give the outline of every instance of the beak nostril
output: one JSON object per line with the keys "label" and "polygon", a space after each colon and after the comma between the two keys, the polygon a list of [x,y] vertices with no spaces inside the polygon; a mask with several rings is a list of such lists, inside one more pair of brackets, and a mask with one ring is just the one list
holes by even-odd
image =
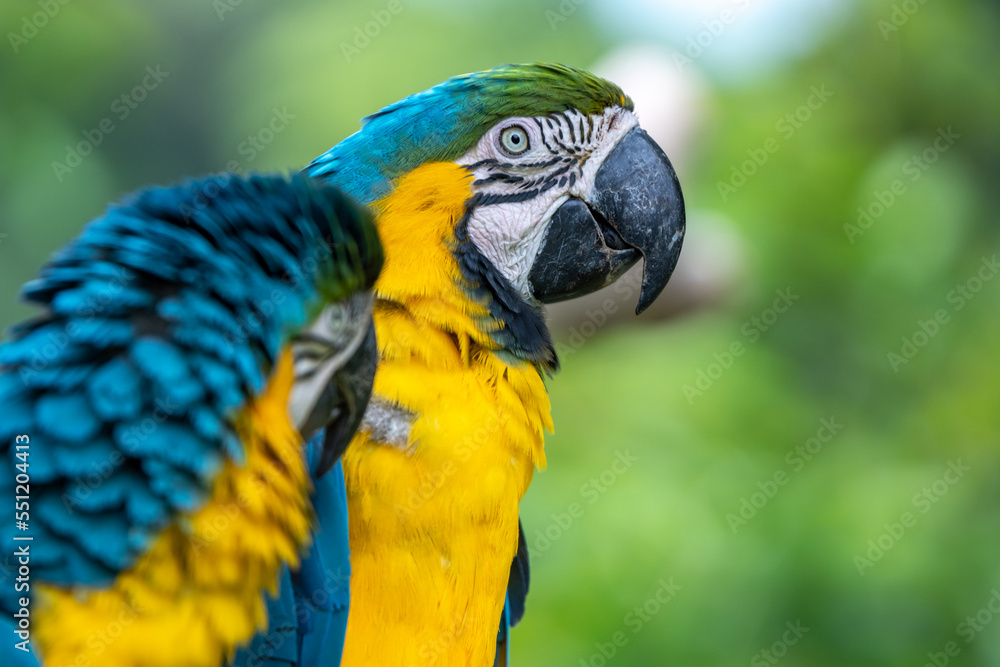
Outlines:
{"label": "beak nostril", "polygon": [[598,211],[591,209],[591,213],[597,223],[599,231],[603,238],[604,243],[610,250],[621,251],[632,249],[632,246],[628,245],[602,214]]}

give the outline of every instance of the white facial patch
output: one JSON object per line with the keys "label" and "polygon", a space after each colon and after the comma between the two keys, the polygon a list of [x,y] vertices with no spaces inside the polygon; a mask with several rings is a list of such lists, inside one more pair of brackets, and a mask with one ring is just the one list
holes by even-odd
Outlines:
{"label": "white facial patch", "polygon": [[[587,202],[598,170],[609,153],[628,132],[639,124],[632,112],[617,106],[606,108],[602,114],[589,116],[574,110],[538,117],[518,117],[506,119],[489,130],[472,149],[455,162],[460,165],[470,167],[475,175],[474,189],[480,200],[468,219],[468,236],[478,249],[529,303],[534,303],[527,277],[544,238],[552,215],[571,195]],[[520,127],[528,137],[529,149],[514,155],[504,148],[503,138],[514,125]]]}

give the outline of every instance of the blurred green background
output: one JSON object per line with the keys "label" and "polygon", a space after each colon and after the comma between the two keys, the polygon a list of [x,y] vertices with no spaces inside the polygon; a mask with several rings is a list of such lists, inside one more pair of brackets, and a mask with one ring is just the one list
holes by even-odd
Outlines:
{"label": "blurred green background", "polygon": [[[361,116],[454,74],[511,62],[553,60],[620,73],[644,123],[656,124],[685,186],[689,215],[688,252],[659,312],[636,319],[623,315],[636,301],[625,286],[610,325],[588,308],[568,306],[559,313],[563,371],[550,382],[556,432],[547,439],[549,470],[538,474],[522,506],[534,563],[527,617],[514,633],[515,665],[1000,665],[1000,283],[994,258],[1000,238],[1000,5],[987,1],[573,0],[482,2],[402,0],[386,23],[386,2],[54,1],[0,4],[0,52],[0,324],[6,326],[31,312],[15,302],[18,286],[107,203],[138,186],[213,171],[299,168],[354,130]],[[367,41],[358,37],[379,16],[384,22]]]}

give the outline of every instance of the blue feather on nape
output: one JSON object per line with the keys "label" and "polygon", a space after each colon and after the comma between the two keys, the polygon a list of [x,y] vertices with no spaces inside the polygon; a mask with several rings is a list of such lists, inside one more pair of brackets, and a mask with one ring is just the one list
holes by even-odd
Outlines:
{"label": "blue feather on nape", "polygon": [[160,399],[175,414],[186,412],[189,407],[204,398],[205,390],[202,384],[193,377],[189,376],[185,379],[169,384],[156,384],[156,399]]}
{"label": "blue feather on nape", "polygon": [[76,389],[86,381],[95,368],[91,365],[63,365],[51,367],[43,367],[39,370],[28,368],[21,368],[21,376],[25,386],[32,389],[49,389],[61,392],[68,392]]}
{"label": "blue feather on nape", "polygon": [[134,470],[119,470],[112,475],[115,465],[110,461],[103,461],[107,468],[100,471],[96,468],[87,475],[78,477],[78,481],[67,483],[64,493],[64,498],[67,502],[71,501],[74,508],[91,514],[126,505],[126,499],[137,493],[141,493],[145,486],[145,478]]}
{"label": "blue feather on nape", "polygon": [[[99,560],[81,552],[68,553],[65,548],[58,552],[59,560],[47,565],[45,569],[47,578],[55,582],[62,582],[66,585],[72,584],[77,586],[102,587],[107,586],[115,580],[116,572]],[[35,564],[42,565],[37,559]],[[58,538],[54,538],[58,542]]]}
{"label": "blue feather on nape", "polygon": [[45,394],[38,399],[35,405],[35,412],[37,428],[44,433],[53,436],[55,439],[69,443],[82,443],[96,435],[101,426],[101,422],[94,413],[85,395],[74,393],[65,395],[55,394]]}
{"label": "blue feather on nape", "polygon": [[[30,474],[31,482],[35,484],[44,484],[56,480],[60,474],[56,459],[52,454],[53,449],[43,436],[33,435],[30,442],[33,451],[30,455]],[[11,455],[15,454],[12,450]]]}
{"label": "blue feather on nape", "polygon": [[133,556],[128,546],[127,537],[129,526],[124,515],[116,513],[103,513],[96,515],[74,510],[65,500],[56,494],[49,493],[40,496],[33,505],[39,519],[57,536],[70,536],[86,555],[96,560],[107,567],[117,570],[127,568]]}
{"label": "blue feather on nape", "polygon": [[111,261],[105,260],[95,260],[87,263],[88,271],[88,275],[93,279],[100,279],[113,286],[114,292],[114,300],[119,302],[119,286],[123,286],[130,285],[139,280],[139,274],[135,271],[119,265]]}
{"label": "blue feather on nape", "polygon": [[142,391],[141,378],[131,364],[120,357],[110,361],[93,373],[88,384],[88,395],[95,413],[105,421],[132,419],[140,413],[144,398]]}
{"label": "blue feather on nape", "polygon": [[0,348],[0,364],[5,365],[25,364],[35,368],[41,365],[47,366],[81,360],[85,355],[79,346],[75,345],[67,332],[67,326],[61,322],[42,325],[26,333],[22,338],[6,342]]}
{"label": "blue feather on nape", "polygon": [[197,435],[211,442],[215,442],[221,439],[225,432],[226,426],[217,413],[203,403],[193,407],[187,411],[190,421]]}
{"label": "blue feather on nape", "polygon": [[[174,341],[188,350],[189,354],[193,352],[204,352],[204,357],[227,365],[231,364],[234,354],[233,338],[227,336],[220,332],[207,327],[197,322],[182,321],[177,322],[171,329]],[[169,317],[165,314],[173,308],[168,308],[159,313],[165,318]]]}
{"label": "blue feather on nape", "polygon": [[167,384],[185,380],[190,377],[187,360],[184,354],[175,346],[159,338],[149,337],[142,337],[134,341],[130,348],[130,356],[138,369],[148,378],[160,384]]}
{"label": "blue feather on nape", "polygon": [[105,348],[126,345],[134,338],[134,332],[130,321],[101,318],[95,318],[93,314],[89,313],[77,318],[70,319],[65,331],[75,344],[88,344],[98,348]]}
{"label": "blue feather on nape", "polygon": [[210,328],[235,337],[240,335],[240,324],[231,311],[225,307],[217,300],[193,291],[186,291],[161,303],[159,311],[166,316],[179,320],[183,318],[193,318]]}
{"label": "blue feather on nape", "polygon": [[23,395],[14,395],[3,402],[2,418],[0,418],[0,442],[9,442],[17,435],[28,432],[34,427],[34,405]]}
{"label": "blue feather on nape", "polygon": [[23,383],[19,377],[11,372],[0,372],[0,404],[5,404],[8,400],[12,400],[23,392]]}
{"label": "blue feather on nape", "polygon": [[93,296],[83,285],[74,289],[70,289],[62,291],[54,295],[51,301],[51,307],[55,313],[70,315],[82,312],[89,304]]}
{"label": "blue feather on nape", "polygon": [[147,417],[146,420],[121,424],[116,429],[115,438],[117,445],[131,456],[145,460],[151,457],[163,460],[172,466],[190,472],[205,481],[210,481],[221,468],[223,462],[219,450],[206,447],[206,441],[198,436],[191,427],[181,422],[169,420],[165,421]]}
{"label": "blue feather on nape", "polygon": [[259,394],[263,391],[265,379],[260,367],[259,362],[257,357],[251,349],[247,347],[240,347],[235,349],[232,358],[235,367],[240,373],[243,380],[250,388],[254,395]]}
{"label": "blue feather on nape", "polygon": [[74,278],[69,276],[60,279],[55,276],[43,274],[42,278],[30,280],[22,286],[19,295],[22,300],[26,302],[40,304],[48,304],[56,293],[75,286],[79,283],[79,277]]}
{"label": "blue feather on nape", "polygon": [[131,522],[150,531],[155,531],[165,525],[170,517],[168,504],[163,499],[152,492],[145,484],[132,490],[125,498],[127,516]]}
{"label": "blue feather on nape", "polygon": [[221,414],[238,404],[244,399],[241,389],[240,379],[237,373],[230,367],[206,355],[192,354],[192,365],[202,381],[215,396],[214,405]]}
{"label": "blue feather on nape", "polygon": [[46,526],[44,522],[38,521],[31,526],[31,532],[34,539],[31,550],[32,556],[32,565],[42,567],[65,561],[64,546],[62,540],[51,532]]}
{"label": "blue feather on nape", "polygon": [[100,476],[105,476],[102,471],[115,468],[126,458],[115,446],[110,439],[103,435],[68,446],[52,447],[56,444],[51,439],[46,442],[48,449],[37,448],[41,457],[53,459],[53,464],[61,476],[71,479],[76,479],[96,473]]}
{"label": "blue feather on nape", "polygon": [[164,500],[176,511],[188,513],[196,510],[208,499],[208,493],[194,477],[172,466],[166,462],[155,458],[146,458],[141,460],[142,470],[150,477],[150,489]]}

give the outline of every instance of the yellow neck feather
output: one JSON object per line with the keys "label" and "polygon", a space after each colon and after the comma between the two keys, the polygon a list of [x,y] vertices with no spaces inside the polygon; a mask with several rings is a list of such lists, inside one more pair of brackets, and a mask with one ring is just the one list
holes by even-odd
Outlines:
{"label": "yellow neck feather", "polygon": [[516,548],[518,505],[537,467],[544,467],[543,430],[551,430],[549,402],[538,370],[529,364],[511,364],[497,356],[490,335],[482,329],[489,320],[486,309],[470,300],[460,285],[459,267],[451,252],[454,229],[471,194],[471,174],[454,164],[426,164],[401,179],[393,193],[375,207],[387,262],[376,286],[375,326],[382,358],[376,374],[373,400],[393,402],[413,416],[406,446],[381,442],[369,431],[361,430],[343,457],[349,509],[352,558],[352,598],[343,667],[392,664],[442,667],[491,664],[510,565]]}
{"label": "yellow neck feather", "polygon": [[491,348],[493,344],[486,329],[489,313],[483,305],[474,303],[459,285],[462,280],[457,263],[451,252],[455,226],[464,214],[466,201],[471,195],[472,173],[452,163],[431,163],[420,167],[402,178],[390,196],[376,204],[379,231],[386,257],[384,267],[376,285],[376,292],[380,300],[391,302],[381,304],[382,311],[399,305],[415,320],[457,337],[460,348],[466,361],[473,345]]}

